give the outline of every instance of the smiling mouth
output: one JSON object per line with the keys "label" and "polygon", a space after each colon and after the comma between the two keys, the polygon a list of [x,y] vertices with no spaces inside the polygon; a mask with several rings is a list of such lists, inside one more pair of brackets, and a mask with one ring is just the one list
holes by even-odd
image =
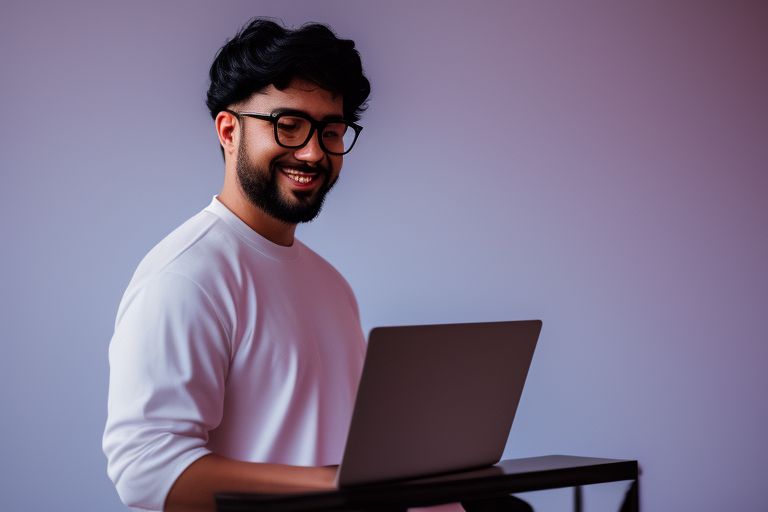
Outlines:
{"label": "smiling mouth", "polygon": [[281,167],[279,170],[293,182],[298,185],[307,186],[312,184],[321,178],[322,174],[318,172],[311,172],[301,171],[297,169],[288,167]]}

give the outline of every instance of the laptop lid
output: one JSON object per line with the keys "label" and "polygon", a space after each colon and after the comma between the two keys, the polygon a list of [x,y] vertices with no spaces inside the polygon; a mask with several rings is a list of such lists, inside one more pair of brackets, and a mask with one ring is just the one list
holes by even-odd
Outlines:
{"label": "laptop lid", "polygon": [[509,434],[542,324],[539,320],[501,322],[385,327],[374,328],[371,332],[344,453],[336,482],[338,487],[417,477],[491,465],[500,460]]}

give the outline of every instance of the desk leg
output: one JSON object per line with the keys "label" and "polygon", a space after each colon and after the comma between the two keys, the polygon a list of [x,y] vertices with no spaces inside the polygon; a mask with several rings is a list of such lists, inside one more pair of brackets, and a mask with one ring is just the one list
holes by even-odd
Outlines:
{"label": "desk leg", "polygon": [[582,490],[582,486],[574,486],[574,495],[573,508],[574,512],[582,512],[583,508]]}
{"label": "desk leg", "polygon": [[639,478],[634,480],[627,491],[624,501],[621,507],[620,512],[639,512],[640,509],[639,504]]}

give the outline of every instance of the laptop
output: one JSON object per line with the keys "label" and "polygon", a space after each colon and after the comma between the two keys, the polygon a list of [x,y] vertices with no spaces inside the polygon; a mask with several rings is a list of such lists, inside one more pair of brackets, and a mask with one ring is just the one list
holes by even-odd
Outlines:
{"label": "laptop", "polygon": [[342,461],[335,480],[338,488],[423,477],[490,466],[501,460],[542,325],[540,320],[385,327],[375,328],[370,332],[367,351]]}

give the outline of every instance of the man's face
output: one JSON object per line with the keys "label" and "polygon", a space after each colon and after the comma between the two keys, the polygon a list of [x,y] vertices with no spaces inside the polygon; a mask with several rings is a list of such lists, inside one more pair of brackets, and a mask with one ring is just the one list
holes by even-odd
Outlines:
{"label": "man's face", "polygon": [[[337,180],[344,157],[326,154],[319,146],[317,131],[304,147],[296,149],[289,149],[279,146],[275,140],[273,123],[259,119],[240,117],[241,128],[236,169],[239,184],[249,201],[273,217],[288,224],[308,222],[315,218],[321,209],[325,196]],[[344,115],[342,98],[305,81],[293,80],[287,88],[281,91],[270,85],[267,89],[254,95],[247,101],[232,110],[267,114],[286,109],[304,112],[317,120]]]}

